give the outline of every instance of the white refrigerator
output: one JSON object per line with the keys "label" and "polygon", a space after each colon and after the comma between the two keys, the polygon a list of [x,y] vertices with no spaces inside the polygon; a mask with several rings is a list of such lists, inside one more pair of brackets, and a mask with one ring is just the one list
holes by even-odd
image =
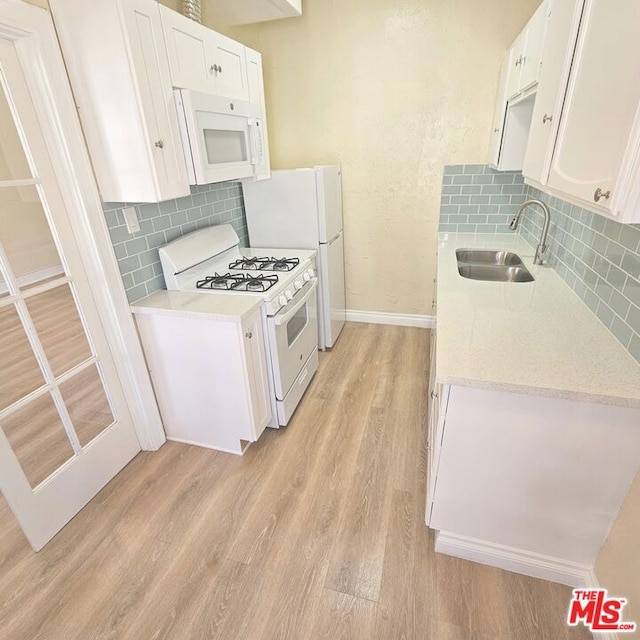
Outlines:
{"label": "white refrigerator", "polygon": [[346,315],[341,175],[340,165],[332,165],[272,172],[271,179],[257,182],[243,182],[243,188],[249,238],[251,247],[306,249],[318,250],[319,304],[319,347],[324,350],[333,346],[345,322]]}

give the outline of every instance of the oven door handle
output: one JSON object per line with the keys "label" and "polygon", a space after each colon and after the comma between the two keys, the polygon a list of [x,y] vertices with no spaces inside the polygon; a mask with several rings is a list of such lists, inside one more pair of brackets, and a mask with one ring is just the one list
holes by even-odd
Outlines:
{"label": "oven door handle", "polygon": [[308,300],[315,291],[317,284],[317,278],[313,278],[313,282],[304,295],[296,303],[291,309],[281,314],[279,313],[274,316],[274,322],[277,327],[287,323],[299,310]]}

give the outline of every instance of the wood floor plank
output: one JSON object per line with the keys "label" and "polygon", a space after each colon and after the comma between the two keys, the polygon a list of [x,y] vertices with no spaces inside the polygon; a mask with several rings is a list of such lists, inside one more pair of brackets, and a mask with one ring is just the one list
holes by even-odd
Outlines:
{"label": "wood floor plank", "polygon": [[509,636],[510,630],[506,602],[511,600],[507,597],[508,592],[505,588],[504,578],[506,573],[498,569],[436,553],[437,607],[437,615],[440,623],[448,623],[454,626],[480,634],[499,636]]}
{"label": "wood floor plank", "polygon": [[376,604],[368,600],[324,588],[321,593],[316,608],[316,615],[305,636],[300,640],[370,640],[373,636],[376,611]]}
{"label": "wood floor plank", "polygon": [[380,597],[378,604],[375,632],[371,637],[377,640],[385,640],[389,638],[435,638],[437,630],[436,563],[432,537],[422,520],[423,513],[412,494],[395,490],[392,495],[391,522],[386,542]]}
{"label": "wood floor plank", "polygon": [[390,516],[391,490],[389,475],[390,462],[394,449],[391,426],[397,415],[391,412],[373,408],[370,412],[368,422],[360,449],[348,504],[344,511],[339,532],[335,542],[325,584],[327,588],[370,600],[377,601],[379,596],[386,535]]}

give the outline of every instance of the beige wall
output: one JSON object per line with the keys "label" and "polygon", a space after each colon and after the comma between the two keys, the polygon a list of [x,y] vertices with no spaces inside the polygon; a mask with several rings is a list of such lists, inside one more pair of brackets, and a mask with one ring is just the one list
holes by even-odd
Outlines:
{"label": "beige wall", "polygon": [[240,39],[262,52],[265,70],[271,159],[274,169],[341,161],[343,169],[348,308],[360,310],[430,314],[442,166],[446,163],[486,162],[499,68],[504,52],[540,2],[536,0],[305,0],[303,17],[264,23]]}
{"label": "beige wall", "polygon": [[[609,589],[612,595],[619,597],[627,597],[629,604],[625,614],[625,619],[635,621],[640,627],[640,473],[638,473],[634,483],[623,504],[618,517],[605,544],[599,553],[596,563],[596,574],[601,585]],[[628,638],[640,638],[640,632],[632,635],[624,634]]]}

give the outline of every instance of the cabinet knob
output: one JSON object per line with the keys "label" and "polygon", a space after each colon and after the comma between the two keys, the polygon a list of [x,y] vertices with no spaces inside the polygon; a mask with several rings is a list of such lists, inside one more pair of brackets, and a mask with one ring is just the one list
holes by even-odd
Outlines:
{"label": "cabinet knob", "polygon": [[545,124],[548,122],[552,122],[553,118],[553,116],[551,115],[544,114],[542,121],[544,125]]}
{"label": "cabinet knob", "polygon": [[218,74],[216,73],[222,72],[222,67],[216,64],[215,64],[210,67],[210,72]]}
{"label": "cabinet knob", "polygon": [[493,132],[496,133],[498,133],[500,130],[500,128],[494,128]]}
{"label": "cabinet knob", "polygon": [[430,393],[432,399],[436,399],[438,398],[438,394],[434,391],[431,391],[431,395]]}
{"label": "cabinet knob", "polygon": [[248,339],[252,339],[253,335],[252,331],[247,331],[245,335]]}
{"label": "cabinet knob", "polygon": [[595,202],[599,202],[602,198],[609,199],[611,195],[611,191],[609,190],[605,192],[600,188],[597,188],[594,194],[594,200]]}
{"label": "cabinet knob", "polygon": [[221,73],[223,72],[223,69],[221,65],[218,65],[218,72]]}
{"label": "cabinet knob", "polygon": [[164,143],[163,140],[159,140],[155,142],[155,147],[161,149],[164,147]]}
{"label": "cabinet knob", "polygon": [[523,62],[523,58],[521,55],[515,62],[515,66],[520,66]]}

